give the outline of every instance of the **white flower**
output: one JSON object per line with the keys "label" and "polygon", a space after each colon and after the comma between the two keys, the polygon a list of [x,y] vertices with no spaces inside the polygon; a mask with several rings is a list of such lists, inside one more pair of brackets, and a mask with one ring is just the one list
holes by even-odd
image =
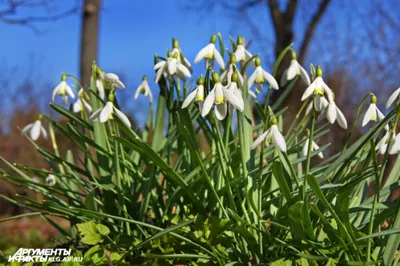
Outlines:
{"label": "white flower", "polygon": [[397,90],[392,93],[388,100],[386,104],[386,107],[387,109],[392,105],[395,100],[399,98],[400,94],[400,86]]}
{"label": "white flower", "polygon": [[181,107],[182,109],[185,108],[194,100],[198,103],[199,109],[201,113],[202,111],[204,100],[204,80],[203,76],[199,76],[201,77],[197,79],[197,86],[186,98],[183,103]]}
{"label": "white flower", "polygon": [[62,80],[54,89],[52,95],[52,100],[54,103],[55,97],[57,94],[63,97],[63,101],[66,105],[68,102],[68,94],[73,100],[75,97],[71,88],[67,83],[65,80],[65,75],[64,77],[63,75]]}
{"label": "white flower", "polygon": [[[243,106],[244,109],[244,104],[244,103],[241,90],[238,87],[237,81],[233,81],[227,86],[227,90],[234,94],[239,101],[240,102],[240,106]],[[230,102],[229,103],[229,107],[228,109],[230,114],[232,115],[234,112],[236,108],[235,105]],[[243,110],[243,109],[241,110],[242,112]]]}
{"label": "white flower", "polygon": [[246,49],[244,46],[243,38],[239,36],[238,35],[236,49],[234,53],[236,57],[237,61],[238,62],[243,61],[241,60],[245,61],[249,60],[252,56],[252,54],[246,50]]}
{"label": "white flower", "polygon": [[248,80],[248,88],[250,89],[254,82],[257,92],[261,92],[263,88],[263,84],[267,81],[273,89],[278,90],[279,90],[279,88],[278,84],[273,76],[261,68],[261,60],[257,57],[255,60],[255,64],[256,66],[255,70]]}
{"label": "white flower", "polygon": [[223,87],[220,81],[219,75],[215,72],[213,72],[212,76],[215,83],[214,87],[209,93],[205,99],[201,115],[204,117],[209,113],[213,105],[215,104],[215,113],[218,120],[223,120],[226,116],[228,110],[227,103],[228,102],[241,111],[243,111],[244,107],[244,102],[239,100],[235,94]]}
{"label": "white flower", "polygon": [[221,55],[215,47],[216,35],[212,35],[211,39],[209,44],[200,50],[196,56],[194,62],[197,63],[203,59],[204,57],[206,61],[206,68],[213,67],[214,62],[214,58],[216,60],[221,69],[225,69],[225,65],[223,59]]}
{"label": "white flower", "polygon": [[129,127],[131,127],[131,124],[129,120],[126,116],[125,114],[124,114],[114,106],[112,101],[109,100],[104,107],[97,110],[91,115],[89,119],[92,121],[99,121],[102,123],[106,122],[108,119],[112,119],[114,114],[125,124]]}
{"label": "white flower", "polygon": [[102,80],[107,82],[111,84],[112,87],[117,88],[125,89],[126,88],[124,84],[119,78],[119,76],[113,73],[107,73],[103,72],[100,76]]}
{"label": "white flower", "polygon": [[[178,53],[177,54],[179,55],[177,59],[179,62],[183,63],[183,64],[192,74],[192,68],[190,63],[188,59],[184,57],[182,52],[179,46],[179,44],[178,40],[174,39],[173,40],[173,45],[172,54]],[[183,62],[181,62],[182,60],[183,57]]]}
{"label": "white flower", "polygon": [[78,93],[78,97],[77,101],[73,104],[73,109],[74,113],[82,112],[84,107],[89,115],[92,111],[91,105],[84,99],[85,95],[84,94],[83,88],[82,87]]}
{"label": "white flower", "polygon": [[41,121],[42,117],[42,115],[39,115],[38,119],[34,122],[29,124],[22,129],[22,133],[27,133],[25,132],[29,131],[30,138],[35,141],[40,137],[40,135],[41,133],[46,140],[47,138],[47,133],[45,129],[42,125]]}
{"label": "white flower", "polygon": [[[309,138],[307,138],[305,142],[302,150],[303,156],[307,156],[308,154]],[[318,150],[320,147],[313,141],[312,140],[311,151]],[[323,153],[321,152],[317,154],[319,155],[318,156],[322,159],[323,159]]]}
{"label": "white flower", "polygon": [[318,65],[316,72],[317,72],[317,76],[315,80],[311,83],[305,91],[302,96],[301,101],[305,100],[313,94],[314,96],[314,103],[316,111],[320,112],[323,108],[321,100],[325,92],[329,102],[333,102],[333,97],[332,93],[330,89],[325,83],[322,78],[322,69]]}
{"label": "white flower", "polygon": [[255,140],[251,146],[251,149],[255,149],[258,146],[265,140],[266,142],[266,146],[268,146],[273,143],[275,144],[277,148],[283,152],[286,152],[286,143],[282,135],[279,131],[277,124],[277,120],[273,115],[271,118],[271,126],[267,131],[262,134]]}
{"label": "white flower", "polygon": [[347,129],[347,121],[345,117],[341,111],[336,105],[334,101],[330,102],[329,101],[328,107],[324,109],[322,115],[325,114],[328,121],[332,124],[337,120],[339,125],[344,129]]}
{"label": "white flower", "polygon": [[[377,99],[375,95],[374,94],[371,98],[371,102],[368,108],[363,117],[362,124],[363,127],[371,121],[378,121],[376,120],[382,121],[385,117],[381,111],[380,111],[376,105]],[[389,130],[389,128],[387,124],[385,127],[386,130]]]}
{"label": "white flower", "polygon": [[[231,82],[233,72],[236,70],[236,57],[234,53],[232,53],[230,57],[230,63],[228,67],[221,75],[221,82],[226,82],[226,83],[228,86]],[[244,80],[242,76],[239,71],[237,71],[238,75],[238,81],[241,87],[243,85],[244,81]]]}
{"label": "white flower", "polygon": [[300,65],[296,59],[296,55],[294,51],[292,51],[292,60],[291,60],[289,68],[285,70],[282,76],[281,81],[281,86],[285,86],[287,82],[293,79],[298,75],[300,75],[304,82],[308,85],[310,85],[310,79],[308,74],[306,70]]}
{"label": "white flower", "polygon": [[400,133],[396,135],[395,134],[392,130],[391,133],[388,130],[386,133],[378,143],[376,147],[376,150],[377,148],[379,154],[385,154],[388,145],[390,134],[392,135],[392,139],[390,144],[388,152],[390,155],[395,154],[400,154]]}
{"label": "white flower", "polygon": [[138,98],[139,94],[143,94],[145,96],[149,98],[150,103],[152,103],[153,99],[152,93],[150,88],[148,84],[147,77],[145,76],[143,76],[141,84],[137,87],[134,97],[135,101]]}
{"label": "white flower", "polygon": [[46,177],[45,182],[46,184],[50,186],[54,186],[56,183],[56,179],[54,175],[52,174],[50,174]]}
{"label": "white flower", "polygon": [[168,78],[169,81],[172,82],[172,79],[175,74],[180,80],[186,81],[186,77],[191,77],[190,71],[181,63],[177,60],[178,56],[180,56],[176,53],[172,55],[171,52],[168,52],[168,57],[166,61],[161,61],[157,63],[154,67],[154,68],[157,72],[156,74],[155,81],[157,84],[162,75],[163,75]]}
{"label": "white flower", "polygon": [[105,91],[103,81],[100,79],[96,79],[96,86],[98,90],[98,94],[101,99],[103,100],[105,96]]}

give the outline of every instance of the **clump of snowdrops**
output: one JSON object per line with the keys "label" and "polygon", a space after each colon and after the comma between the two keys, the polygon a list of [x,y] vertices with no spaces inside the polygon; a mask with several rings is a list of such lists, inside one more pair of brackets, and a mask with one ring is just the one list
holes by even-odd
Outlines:
{"label": "clump of snowdrops", "polygon": [[[53,101],[60,96],[65,104],[50,103],[51,107],[68,122],[62,123],[42,113],[37,120],[23,128],[22,132],[50,164],[48,169],[36,169],[2,160],[9,168],[1,170],[2,178],[11,183],[27,187],[45,196],[41,201],[19,195],[14,199],[0,196],[31,211],[2,221],[38,215],[61,231],[63,244],[74,248],[75,255],[84,255],[84,265],[102,264],[129,265],[156,263],[195,265],[376,265],[397,265],[400,227],[400,202],[388,200],[391,192],[399,188],[400,161],[398,157],[390,172],[386,170],[389,156],[400,154],[400,135],[395,133],[400,111],[400,88],[388,99],[386,117],[377,107],[378,97],[370,92],[360,102],[354,121],[348,121],[335,101],[335,92],[324,82],[322,67],[311,65],[308,71],[297,62],[295,52],[290,45],[281,53],[272,69],[265,69],[259,56],[247,51],[242,37],[230,40],[232,48],[226,49],[220,34],[216,34],[194,59],[194,63],[205,62],[204,73],[193,73],[192,66],[175,38],[165,57],[154,56],[154,79],[159,87],[151,89],[146,75],[133,95],[137,99],[151,103],[145,128],[139,132],[132,128],[130,121],[117,102],[119,89],[128,89],[116,74],[106,72],[93,62],[90,84],[81,84],[71,75],[63,72],[60,83],[53,91]],[[336,122],[348,133],[341,153],[330,155],[326,150],[330,144],[319,141]],[[304,89],[301,107],[291,121],[285,121],[286,108],[281,104],[296,84]],[[69,139],[75,150],[61,154],[57,147],[56,130]],[[352,144],[349,140],[359,124],[369,129]],[[40,137],[49,138],[54,150],[45,150],[34,142]],[[60,217],[70,221],[71,228],[61,228],[52,218]],[[290,65],[283,73],[281,63],[284,57],[291,57]],[[285,90],[275,102],[270,102],[270,97],[276,90]],[[375,194],[367,198],[366,193],[370,186],[375,186]],[[280,68],[283,74],[279,82],[274,78]],[[157,104],[153,113],[153,93]]]}

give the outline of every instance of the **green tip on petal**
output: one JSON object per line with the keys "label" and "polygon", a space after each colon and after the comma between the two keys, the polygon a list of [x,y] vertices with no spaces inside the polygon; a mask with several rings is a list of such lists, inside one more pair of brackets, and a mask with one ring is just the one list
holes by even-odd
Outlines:
{"label": "green tip on petal", "polygon": [[377,97],[374,95],[372,95],[371,99],[371,103],[374,104],[378,103],[377,102]]}
{"label": "green tip on petal", "polygon": [[145,74],[142,78],[143,82],[145,80],[147,80],[147,76]]}
{"label": "green tip on petal", "polygon": [[236,82],[237,83],[239,79],[239,76],[237,70],[236,70],[232,73],[231,80],[232,82]]}
{"label": "green tip on petal", "polygon": [[179,48],[179,41],[178,40],[173,38],[172,43],[173,48]]}
{"label": "green tip on petal", "polygon": [[256,57],[255,59],[255,63],[256,67],[261,66],[261,61],[259,57]]}
{"label": "green tip on petal", "polygon": [[37,120],[41,121],[43,118],[43,114],[39,114]]}
{"label": "green tip on petal", "polygon": [[215,43],[217,39],[217,36],[214,34],[213,34],[210,39],[210,43]]}
{"label": "green tip on petal", "polygon": [[220,77],[218,73],[214,71],[212,74],[212,78],[214,83],[216,83],[220,82]]}
{"label": "green tip on petal", "polygon": [[236,64],[236,57],[234,53],[231,53],[230,56],[230,64]]}
{"label": "green tip on petal", "polygon": [[291,56],[292,60],[297,60],[297,56],[295,51],[293,49],[291,52]]}
{"label": "green tip on petal", "polygon": [[243,37],[239,36],[237,38],[237,45],[244,45],[244,41]]}
{"label": "green tip on petal", "polygon": [[275,116],[271,116],[270,121],[271,125],[277,125],[278,123],[278,121],[276,117]]}
{"label": "green tip on petal", "polygon": [[204,79],[202,74],[197,80],[196,84],[197,82],[197,85],[204,85]]}
{"label": "green tip on petal", "polygon": [[322,68],[318,65],[316,69],[316,76],[318,77],[322,77],[323,75]]}
{"label": "green tip on petal", "polygon": [[110,102],[114,102],[115,96],[113,92],[110,92],[108,96],[108,101]]}

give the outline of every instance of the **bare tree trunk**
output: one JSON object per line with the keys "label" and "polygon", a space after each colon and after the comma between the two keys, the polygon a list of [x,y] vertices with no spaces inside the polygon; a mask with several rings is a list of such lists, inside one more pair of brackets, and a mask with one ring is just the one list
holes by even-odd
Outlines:
{"label": "bare tree trunk", "polygon": [[101,8],[101,0],[84,0],[83,4],[82,13],[81,45],[80,62],[80,77],[82,84],[88,84],[90,79],[91,73],[91,66],[93,61],[97,59],[98,49],[98,40],[100,8]]}

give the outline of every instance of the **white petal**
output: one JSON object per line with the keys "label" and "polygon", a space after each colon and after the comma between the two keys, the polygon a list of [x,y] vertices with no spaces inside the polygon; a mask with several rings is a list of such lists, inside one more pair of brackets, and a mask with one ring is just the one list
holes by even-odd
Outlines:
{"label": "white petal", "polygon": [[338,123],[343,129],[347,129],[347,121],[345,117],[339,108],[336,105],[337,117]]}
{"label": "white petal", "polygon": [[156,70],[162,67],[163,67],[166,62],[167,61],[162,61],[158,62],[154,67],[154,70]]}
{"label": "white petal", "polygon": [[371,119],[371,118],[374,114],[376,117],[376,110],[374,104],[370,104],[367,110],[364,115],[362,122],[362,126],[364,127]]}
{"label": "white petal", "polygon": [[249,77],[248,82],[248,88],[249,90],[252,86],[257,76],[257,72],[255,70],[252,75]]}
{"label": "white petal", "polygon": [[102,80],[98,79],[96,81],[96,85],[98,90],[98,94],[101,99],[103,100],[105,96],[104,84],[103,84]]}
{"label": "white petal", "polygon": [[308,149],[309,139],[308,136],[304,144],[302,151],[303,156],[307,156],[308,152]]}
{"label": "white petal", "polygon": [[126,115],[116,108],[117,107],[112,106],[114,111],[116,115],[123,123],[129,127],[131,127],[131,124],[129,120]]}
{"label": "white petal", "polygon": [[[312,144],[313,146],[313,150],[318,150],[320,148],[313,140]],[[317,154],[322,160],[323,158],[323,153],[321,152]]]}
{"label": "white petal", "polygon": [[286,72],[287,78],[287,80],[292,80],[296,77],[298,69],[299,69],[297,62],[298,61],[293,60],[292,61],[288,69],[287,70],[287,74]]}
{"label": "white petal", "polygon": [[326,117],[328,121],[332,124],[334,123],[337,117],[336,106],[334,102],[330,102],[332,103],[329,103],[327,110]]}
{"label": "white petal", "polygon": [[196,89],[190,93],[186,98],[183,103],[181,107],[182,109],[187,107],[193,100],[196,96],[197,92],[197,89]]}
{"label": "white petal", "polygon": [[25,133],[31,129],[34,123],[31,123],[27,125],[22,129],[22,133]]}
{"label": "white petal", "polygon": [[103,123],[107,121],[112,113],[113,113],[113,103],[109,101],[108,101],[104,107],[103,106],[101,113],[100,111],[99,120],[102,124]]}
{"label": "white petal", "polygon": [[103,108],[100,108],[93,113],[92,114],[89,118],[89,120],[94,121],[98,121],[100,114]]}
{"label": "white petal", "polygon": [[92,108],[90,104],[83,99],[82,100],[84,105],[86,109],[89,114],[92,112]]}
{"label": "white petal", "polygon": [[251,148],[251,150],[255,148],[261,144],[265,139],[269,133],[271,129],[268,129],[268,130],[259,136],[253,143],[250,148]]}
{"label": "white petal", "polygon": [[184,75],[185,75],[185,76],[190,78],[191,76],[191,74],[189,70],[182,64],[178,63],[177,66],[178,70]]}
{"label": "white petal", "polygon": [[176,73],[177,65],[176,59],[173,59],[169,58],[167,63],[168,67],[168,72],[170,75],[174,75]]}
{"label": "white petal", "polygon": [[303,101],[309,97],[314,91],[316,83],[316,81],[313,82],[313,83],[309,85],[305,91],[302,96],[301,101]]}
{"label": "white petal", "polygon": [[39,138],[40,134],[41,127],[41,123],[38,119],[37,121],[35,121],[31,129],[30,134],[31,139],[35,141]]}
{"label": "white petal", "polygon": [[325,97],[321,97],[320,100],[320,104],[322,109],[325,109],[329,104]]}
{"label": "white petal", "polygon": [[215,60],[216,60],[221,69],[224,69],[225,67],[224,61],[222,57],[218,51],[215,47],[215,45],[213,51],[213,52]]}
{"label": "white petal", "polygon": [[282,135],[279,131],[278,127],[276,125],[272,125],[274,126],[271,126],[272,133],[272,137],[275,144],[282,152],[286,152],[286,143]]}
{"label": "white petal", "polygon": [[73,99],[75,98],[74,94],[71,88],[67,83],[66,85],[66,90],[70,97]]}
{"label": "white petal", "polygon": [[288,80],[287,75],[288,69],[286,69],[282,75],[280,84],[282,87],[285,86]]}
{"label": "white petal", "polygon": [[237,62],[239,62],[246,59],[246,57],[243,45],[238,45],[236,51],[235,50],[235,55]]}
{"label": "white petal", "polygon": [[306,116],[309,112],[310,114],[311,109],[312,111],[313,104],[311,101],[310,103],[307,107],[305,112]]}
{"label": "white petal", "polygon": [[208,45],[204,47],[204,48],[199,51],[194,60],[194,63],[197,63],[202,60],[205,56],[205,55],[209,53],[211,46],[211,44],[208,44]]}
{"label": "white petal", "polygon": [[81,99],[78,99],[73,105],[73,112],[75,113],[79,113],[82,109],[82,104]]}
{"label": "white petal", "polygon": [[134,98],[136,101],[138,97],[141,92],[141,88],[143,87],[143,83],[142,83],[137,87],[134,97]]}
{"label": "white petal", "polygon": [[377,116],[380,122],[381,121],[385,118],[385,117],[381,111],[376,107]]}
{"label": "white petal", "polygon": [[255,100],[257,96],[256,95],[253,91],[249,90],[248,91],[249,96],[253,97]]}
{"label": "white petal", "polygon": [[217,104],[215,107],[215,113],[218,120],[222,120],[225,119],[225,118],[227,114],[228,109],[227,107],[227,103],[225,102],[221,104]]}
{"label": "white petal", "polygon": [[397,90],[392,93],[388,100],[386,104],[386,108],[388,109],[399,96],[400,94],[400,86]]}
{"label": "white petal", "polygon": [[207,96],[204,102],[203,106],[202,113],[201,112],[202,117],[205,117],[210,111],[214,103],[215,99],[215,88],[213,88]]}
{"label": "white petal", "polygon": [[310,83],[310,79],[309,76],[306,70],[298,63],[298,68],[299,66],[301,76],[304,82],[308,85],[310,85],[311,81]]}
{"label": "white petal", "polygon": [[263,76],[268,82],[273,89],[278,90],[279,90],[279,87],[277,82],[273,76],[264,70],[262,70],[262,74]]}
{"label": "white petal", "polygon": [[238,97],[238,95],[236,95],[229,90],[228,90],[224,88],[223,87],[224,95],[229,102],[230,103],[236,108],[241,111],[243,112],[244,108],[244,104],[243,99],[242,97]]}
{"label": "white petal", "polygon": [[47,132],[43,126],[41,124],[41,133],[46,140],[47,138]]}
{"label": "white petal", "polygon": [[52,95],[52,100],[54,103],[55,97],[56,95],[62,86],[64,86],[62,82],[54,88]]}
{"label": "white petal", "polygon": [[166,65],[164,65],[164,66],[158,69],[156,74],[155,81],[157,84],[159,81],[159,80],[164,72]]}
{"label": "white petal", "polygon": [[328,87],[322,79],[321,77],[320,80],[322,89],[323,88],[329,102],[332,102],[333,101],[333,97],[331,89]]}
{"label": "white petal", "polygon": [[319,94],[317,95],[315,95],[314,98],[314,103],[315,109],[318,113],[319,112],[322,110],[321,97]]}

